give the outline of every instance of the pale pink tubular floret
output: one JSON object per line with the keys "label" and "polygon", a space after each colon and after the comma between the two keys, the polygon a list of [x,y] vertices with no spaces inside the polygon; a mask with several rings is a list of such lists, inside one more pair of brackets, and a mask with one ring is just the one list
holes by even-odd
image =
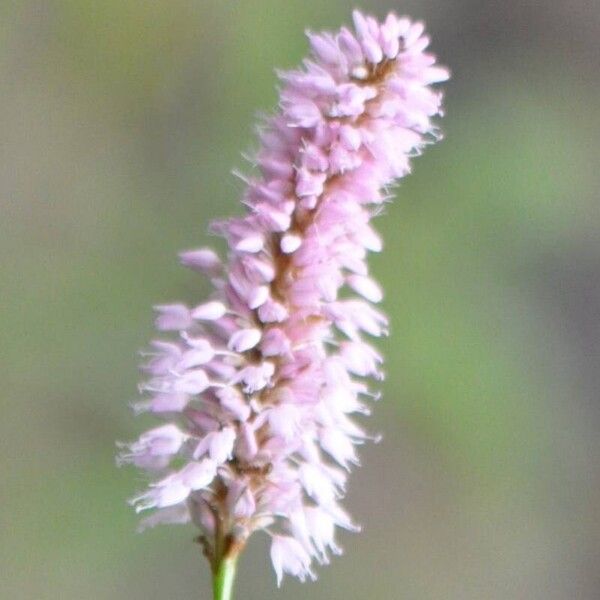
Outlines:
{"label": "pale pink tubular floret", "polygon": [[271,548],[271,559],[276,573],[278,586],[282,581],[284,573],[288,573],[304,581],[308,578],[315,579],[315,576],[310,567],[311,563],[311,556],[298,540],[289,536],[278,536],[273,536]]}
{"label": "pale pink tubular floret", "polygon": [[210,301],[196,307],[190,312],[193,319],[212,321],[217,320],[223,316],[224,316],[227,311],[226,307],[222,302],[214,301]]}
{"label": "pale pink tubular floret", "polygon": [[208,248],[195,250],[180,252],[180,260],[183,265],[208,275],[215,275],[220,273],[222,266],[221,260],[213,250]]}
{"label": "pale pink tubular floret", "polygon": [[342,553],[335,539],[336,528],[358,530],[341,505],[349,469],[359,463],[357,446],[372,438],[351,419],[354,414],[369,414],[368,400],[378,396],[370,390],[365,379],[382,379],[382,357],[364,338],[387,335],[387,318],[373,305],[383,300],[382,288],[368,274],[367,253],[382,251],[382,240],[369,223],[389,198],[390,185],[410,171],[411,158],[440,135],[431,118],[441,115],[442,93],[430,86],[448,78],[448,72],[425,50],[429,42],[422,25],[390,13],[383,23],[355,11],[354,32],[344,27],[337,33],[308,33],[312,54],[300,70],[281,73],[280,110],[263,124],[259,133],[260,148],[253,160],[259,172],[245,179],[244,216],[212,223],[212,231],[225,238],[229,252],[225,262],[210,248],[181,252],[181,263],[208,277],[215,289],[209,298],[191,308],[181,304],[157,305],[156,329],[171,332],[171,340],[153,342],[143,368],[149,378],[141,387],[147,397],[135,405],[135,410],[150,412],[167,422],[122,447],[119,463],[133,463],[154,477],[147,490],[131,500],[137,511],[155,509],[144,525],[192,521],[200,530],[205,553],[216,565],[225,542],[242,547],[250,534],[263,528],[272,538],[271,557],[279,584],[286,573],[302,579],[314,578],[312,563],[327,564],[331,554]]}

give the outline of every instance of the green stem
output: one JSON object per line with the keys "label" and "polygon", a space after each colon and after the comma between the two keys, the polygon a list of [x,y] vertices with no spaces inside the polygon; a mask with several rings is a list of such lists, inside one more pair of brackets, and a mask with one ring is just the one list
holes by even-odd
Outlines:
{"label": "green stem", "polygon": [[213,577],[213,588],[214,600],[232,600],[232,592],[236,571],[237,555],[229,557],[224,557],[221,561],[216,570]]}

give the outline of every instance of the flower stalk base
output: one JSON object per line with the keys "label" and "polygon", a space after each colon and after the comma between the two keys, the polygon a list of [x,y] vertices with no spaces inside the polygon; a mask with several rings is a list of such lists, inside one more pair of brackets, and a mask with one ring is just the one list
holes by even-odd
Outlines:
{"label": "flower stalk base", "polygon": [[237,556],[227,557],[222,559],[220,563],[216,568],[213,577],[213,596],[214,600],[232,600],[233,596],[233,586],[236,574],[237,560]]}

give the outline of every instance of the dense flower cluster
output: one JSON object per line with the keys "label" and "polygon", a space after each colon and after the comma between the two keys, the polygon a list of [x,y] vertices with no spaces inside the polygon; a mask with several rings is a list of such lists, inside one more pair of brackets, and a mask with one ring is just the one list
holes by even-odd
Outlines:
{"label": "dense flower cluster", "polygon": [[213,230],[224,237],[230,250],[225,264],[210,248],[181,253],[182,264],[209,277],[215,290],[211,298],[196,307],[174,304],[157,306],[156,329],[174,333],[169,341],[155,341],[144,369],[150,375],[142,388],[147,397],[136,405],[137,411],[150,411],[167,422],[143,434],[136,442],[123,445],[119,461],[145,469],[153,475],[149,488],[131,501],[137,510],[156,509],[144,523],[193,521],[200,530],[205,552],[214,565],[226,554],[242,546],[253,531],[264,529],[272,538],[271,557],[279,582],[285,572],[301,579],[313,578],[312,562],[328,563],[330,553],[339,554],[335,528],[357,529],[338,502],[344,494],[348,470],[358,463],[356,447],[369,437],[350,417],[355,413],[369,413],[365,401],[374,396],[363,378],[381,379],[382,357],[364,338],[386,333],[386,317],[373,306],[383,298],[379,285],[367,274],[366,253],[381,250],[381,239],[368,223],[384,202],[389,185],[409,172],[409,162],[437,132],[430,119],[441,112],[441,93],[430,86],[449,76],[425,50],[429,42],[422,25],[390,14],[383,23],[354,12],[354,33],[343,27],[338,34],[308,34],[312,54],[300,70],[280,73],[282,87],[279,112],[264,123],[255,162],[260,173],[249,181],[242,202],[248,208],[244,216],[213,223]]}

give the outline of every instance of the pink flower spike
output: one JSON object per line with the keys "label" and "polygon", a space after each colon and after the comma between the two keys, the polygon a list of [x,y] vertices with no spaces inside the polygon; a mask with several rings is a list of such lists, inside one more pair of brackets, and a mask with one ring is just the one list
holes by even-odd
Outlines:
{"label": "pink flower spike", "polygon": [[149,527],[159,523],[193,523],[214,574],[231,564],[254,532],[263,531],[271,537],[271,559],[279,586],[285,575],[314,580],[313,564],[325,565],[342,551],[335,539],[337,529],[359,530],[341,505],[351,467],[359,464],[358,446],[380,438],[370,435],[356,419],[370,414],[370,404],[380,396],[371,386],[382,379],[382,357],[366,338],[388,335],[388,318],[373,305],[383,300],[382,288],[369,274],[368,253],[382,251],[382,240],[371,224],[399,179],[410,172],[412,160],[440,136],[435,119],[442,115],[442,94],[436,86],[450,75],[426,49],[430,42],[421,24],[391,14],[382,22],[354,10],[354,29],[343,27],[335,33],[307,33],[312,54],[295,70],[277,73],[281,87],[278,110],[260,124],[257,154],[249,159],[257,170],[245,178],[241,215],[213,222],[210,231],[224,239],[224,262],[210,247],[181,252],[181,264],[208,277],[209,299],[191,309],[181,303],[156,305],[156,327],[166,338],[152,342],[141,366],[146,379],[139,387],[145,397],[133,405],[135,413],[148,412],[163,422],[129,444],[119,444],[118,464],[133,464],[149,479],[145,490],[130,501],[137,511],[154,510],[141,524]]}

